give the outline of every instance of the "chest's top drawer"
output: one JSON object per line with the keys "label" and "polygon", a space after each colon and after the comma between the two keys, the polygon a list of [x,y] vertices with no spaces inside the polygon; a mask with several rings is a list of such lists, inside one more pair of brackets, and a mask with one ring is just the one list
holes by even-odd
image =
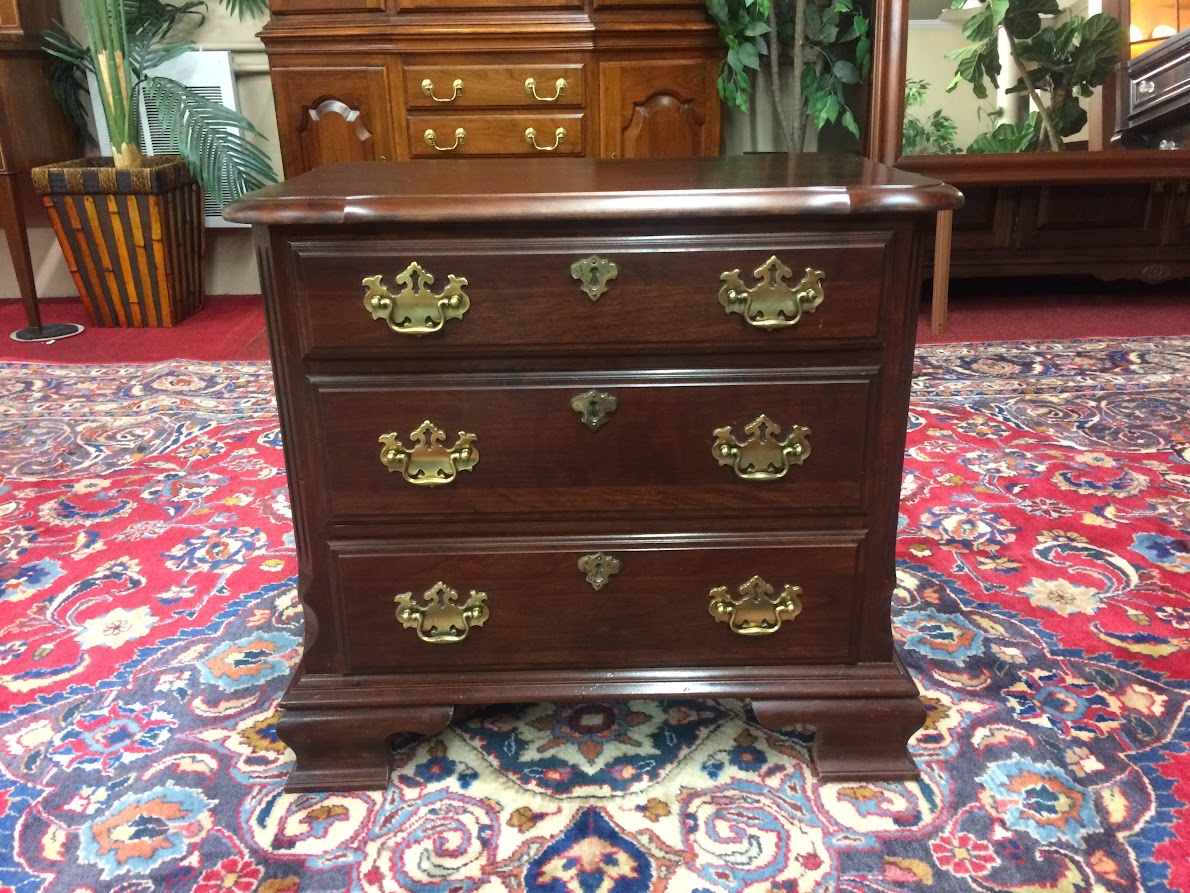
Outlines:
{"label": "chest's top drawer", "polygon": [[441,64],[429,65],[408,65],[404,67],[405,104],[408,109],[441,110],[522,107],[561,107],[574,108],[583,107],[585,100],[584,67],[583,63],[520,63],[493,66]]}
{"label": "chest's top drawer", "polygon": [[462,352],[471,357],[529,350],[597,355],[648,348],[717,351],[729,348],[785,350],[804,342],[877,338],[893,233],[856,231],[837,235],[803,232],[737,236],[570,240],[467,239],[451,243],[333,238],[291,243],[302,353],[311,354],[414,358]]}

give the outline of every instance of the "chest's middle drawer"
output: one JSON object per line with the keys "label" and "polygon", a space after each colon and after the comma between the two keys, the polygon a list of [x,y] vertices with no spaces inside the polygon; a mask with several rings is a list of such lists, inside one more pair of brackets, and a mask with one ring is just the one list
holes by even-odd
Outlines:
{"label": "chest's middle drawer", "polygon": [[873,369],[844,370],[721,370],[709,372],[524,374],[493,376],[481,383],[463,376],[320,378],[312,382],[328,514],[333,522],[410,520],[416,518],[514,517],[524,513],[559,516],[632,515],[662,517],[673,512],[731,512],[744,519],[751,513],[827,510],[852,513],[865,505],[865,461],[877,372]]}

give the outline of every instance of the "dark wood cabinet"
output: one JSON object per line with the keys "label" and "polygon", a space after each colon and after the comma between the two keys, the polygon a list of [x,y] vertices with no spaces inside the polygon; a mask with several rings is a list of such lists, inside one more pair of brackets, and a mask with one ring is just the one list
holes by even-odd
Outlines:
{"label": "dark wood cabinet", "polygon": [[45,220],[41,204],[33,194],[28,171],[39,165],[70,160],[80,155],[80,142],[54,97],[45,73],[47,57],[40,45],[40,31],[60,16],[57,0],[0,0],[0,223],[3,227],[28,321],[35,328],[40,325],[33,266],[30,258],[26,227],[27,212]]}
{"label": "dark wood cabinet", "polygon": [[953,188],[848,156],[772,155],[679,159],[470,159],[331,166],[268,188],[228,207],[229,218],[255,224],[294,513],[307,630],[303,660],[283,700],[278,735],[297,753],[289,790],[384,788],[389,778],[392,734],[441,731],[461,704],[676,696],[749,698],[762,724],[814,724],[816,772],[826,780],[914,777],[905,742],[926,718],[913,683],[896,659],[890,620],[897,520],[923,241],[934,214],[960,201]]}
{"label": "dark wood cabinet", "polygon": [[720,102],[715,84],[723,49],[702,0],[610,2],[601,0],[403,0],[399,3],[365,0],[336,5],[321,0],[271,0],[272,17],[261,33],[270,59],[284,169],[288,177],[333,161],[406,159],[416,157],[665,157],[718,154],[720,147]]}

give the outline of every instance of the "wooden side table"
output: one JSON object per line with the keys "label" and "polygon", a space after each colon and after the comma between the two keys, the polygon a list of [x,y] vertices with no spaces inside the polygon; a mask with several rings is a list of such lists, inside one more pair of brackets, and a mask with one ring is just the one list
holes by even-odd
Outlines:
{"label": "wooden side table", "polygon": [[44,341],[70,337],[84,330],[79,324],[42,324],[26,230],[25,208],[35,202],[29,183],[29,170],[37,165],[66,160],[80,155],[79,141],[52,93],[44,72],[47,57],[40,45],[40,32],[60,16],[58,0],[36,4],[21,3],[16,0],[0,0],[0,221],[6,237],[29,327],[11,334],[15,341]]}

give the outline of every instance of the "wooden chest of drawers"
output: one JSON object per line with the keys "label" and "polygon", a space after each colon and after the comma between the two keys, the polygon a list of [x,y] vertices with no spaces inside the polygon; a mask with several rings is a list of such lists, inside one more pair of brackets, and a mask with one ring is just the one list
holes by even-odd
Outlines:
{"label": "wooden chest of drawers", "polygon": [[261,34],[269,56],[284,169],[288,177],[332,162],[430,157],[662,157],[719,154],[721,102],[715,85],[726,50],[702,0],[359,0],[270,0],[272,15]]}
{"label": "wooden chest of drawers", "polygon": [[501,702],[679,696],[748,697],[760,722],[815,725],[817,771],[827,779],[913,776],[905,742],[924,720],[916,689],[896,660],[889,624],[896,525],[923,240],[933,213],[961,201],[951,187],[850,157],[776,155],[667,161],[511,160],[332,165],[232,204],[228,217],[255,224],[293,503],[307,629],[305,655],[283,702],[279,733],[298,757],[288,785],[292,791],[381,787],[387,784],[391,735],[442,730],[459,706]]}

